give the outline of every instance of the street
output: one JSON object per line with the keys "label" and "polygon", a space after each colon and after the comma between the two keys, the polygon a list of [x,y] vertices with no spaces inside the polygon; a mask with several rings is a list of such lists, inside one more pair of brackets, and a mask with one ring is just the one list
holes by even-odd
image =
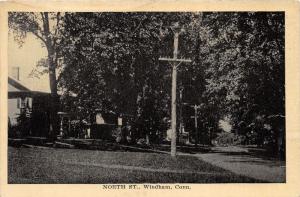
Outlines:
{"label": "street", "polygon": [[199,158],[216,166],[223,168],[232,172],[250,177],[264,181],[272,182],[277,183],[282,183],[286,181],[285,177],[286,173],[286,169],[285,162],[277,159],[264,158],[260,155],[253,155],[249,154],[249,149],[238,147],[230,146],[232,147],[214,147],[211,153],[203,154],[196,154]]}

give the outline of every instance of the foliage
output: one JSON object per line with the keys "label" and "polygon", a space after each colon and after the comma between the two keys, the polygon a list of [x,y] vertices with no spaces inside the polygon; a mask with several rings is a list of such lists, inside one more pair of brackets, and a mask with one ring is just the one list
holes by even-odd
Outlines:
{"label": "foliage", "polygon": [[262,134],[265,124],[271,124],[274,133],[273,138],[277,138],[281,130],[267,119],[272,116],[284,116],[285,112],[284,85],[284,13],[276,13],[248,12],[246,13],[208,13],[203,22],[208,26],[211,33],[210,42],[210,51],[206,60],[208,77],[206,78],[208,82],[206,89],[210,99],[213,99],[218,102],[224,114],[229,114],[232,120],[233,125],[240,134],[249,135],[254,132],[257,136],[255,140],[262,145],[263,141]]}
{"label": "foliage", "polygon": [[94,109],[99,109],[104,113],[110,111],[132,117],[138,135],[143,135],[160,130],[164,127],[162,120],[167,117],[169,112],[170,88],[170,66],[158,61],[159,56],[164,55],[172,54],[172,48],[168,45],[172,44],[172,36],[170,28],[166,28],[179,18],[183,21],[187,20],[185,15],[178,15],[166,13],[66,13],[63,43],[65,47],[63,51],[65,66],[60,79],[60,85],[68,94],[76,94],[76,100],[74,104],[78,109],[73,109],[85,116],[92,113]]}
{"label": "foliage", "polygon": [[50,118],[51,124],[50,128],[52,138],[55,139],[56,135],[58,132],[58,122],[57,113],[58,109],[57,92],[57,86],[56,71],[58,67],[58,62],[60,57],[61,39],[60,29],[62,28],[62,17],[60,12],[55,13],[51,12],[9,12],[8,16],[8,20],[9,28],[14,34],[15,40],[19,42],[20,46],[24,43],[24,39],[28,33],[32,34],[41,41],[41,45],[47,49],[48,55],[46,60],[42,60],[38,62],[38,67],[43,67],[47,66],[47,69],[43,69],[42,71],[35,70],[30,74],[33,76],[37,74],[41,74],[47,72],[49,73],[49,77],[51,94],[51,106]]}
{"label": "foliage", "polygon": [[59,53],[61,37],[59,29],[63,28],[62,27],[61,19],[62,17],[60,12],[56,13],[50,12],[9,12],[8,19],[9,28],[13,33],[15,39],[21,47],[27,34],[30,33],[34,35],[38,39],[41,41],[41,45],[47,49],[48,54],[47,59],[43,59],[38,62],[37,67],[43,67],[47,66],[49,68],[45,71],[44,69],[42,72],[43,73],[48,71],[49,75],[51,93],[54,95],[57,95],[56,72],[58,65]]}
{"label": "foliage", "polygon": [[[56,28],[59,42],[57,50],[63,62],[59,79],[59,86],[64,94],[63,101],[68,109],[80,115],[83,119],[93,114],[96,109],[104,113],[112,112],[119,115],[128,116],[136,137],[143,137],[167,129],[170,109],[171,70],[168,64],[158,60],[160,56],[172,56],[173,46],[173,35],[171,27],[174,22],[178,22],[185,30],[179,36],[179,57],[191,58],[192,64],[182,64],[178,71],[178,88],[183,88],[183,99],[177,103],[189,103],[181,107],[183,119],[188,131],[194,131],[194,121],[190,116],[194,115],[194,110],[190,106],[196,104],[200,106],[198,115],[201,138],[211,140],[219,130],[219,120],[228,117],[235,133],[246,137],[252,136],[255,143],[262,145],[267,141],[271,141],[274,146],[279,145],[280,138],[284,138],[285,98],[284,73],[284,41],[284,12],[232,12],[176,13],[134,12],[120,13],[104,12],[102,13],[64,13],[61,23],[57,23],[60,28]],[[36,23],[28,23],[17,28],[22,29],[33,29],[33,33],[39,30]]]}

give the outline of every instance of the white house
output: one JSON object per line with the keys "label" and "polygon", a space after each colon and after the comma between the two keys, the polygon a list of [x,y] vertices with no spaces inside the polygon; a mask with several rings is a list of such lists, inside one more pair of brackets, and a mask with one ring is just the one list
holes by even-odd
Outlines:
{"label": "white house", "polygon": [[16,126],[18,122],[18,118],[22,112],[25,113],[26,117],[30,118],[29,126],[26,131],[22,131],[22,135],[27,136],[25,135],[42,136],[47,136],[49,132],[49,110],[50,106],[49,103],[50,94],[45,92],[33,91],[25,86],[18,80],[8,76],[8,114],[9,122],[11,126]]}
{"label": "white house", "polygon": [[32,98],[30,94],[31,90],[21,84],[21,82],[13,78],[9,77],[8,78],[8,117],[11,124],[12,125],[16,125],[18,116],[20,115],[23,110],[27,110],[24,112],[30,113],[32,108]]}

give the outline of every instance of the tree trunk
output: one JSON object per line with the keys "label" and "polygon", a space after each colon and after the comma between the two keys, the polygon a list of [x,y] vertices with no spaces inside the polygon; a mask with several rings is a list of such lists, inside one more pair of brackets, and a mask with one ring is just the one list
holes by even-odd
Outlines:
{"label": "tree trunk", "polygon": [[51,92],[50,105],[50,126],[49,137],[53,140],[55,140],[59,130],[59,126],[58,121],[59,121],[57,113],[58,112],[59,104],[59,100],[57,92],[57,88],[56,71],[57,64],[55,60],[55,50],[53,46],[54,42],[53,44],[50,34],[49,23],[48,13],[46,11],[44,14],[44,22],[43,27],[44,25],[44,31],[46,39],[46,45],[48,53],[49,73],[50,88]]}
{"label": "tree trunk", "polygon": [[57,135],[59,131],[59,123],[58,125],[59,119],[57,114],[59,107],[59,100],[57,92],[57,85],[55,67],[55,63],[50,64],[51,62],[51,60],[49,60],[49,65],[53,65],[54,66],[49,66],[49,76],[51,93],[51,97],[50,116],[50,124],[51,124],[50,128],[50,132],[49,134],[52,140],[55,140]]}

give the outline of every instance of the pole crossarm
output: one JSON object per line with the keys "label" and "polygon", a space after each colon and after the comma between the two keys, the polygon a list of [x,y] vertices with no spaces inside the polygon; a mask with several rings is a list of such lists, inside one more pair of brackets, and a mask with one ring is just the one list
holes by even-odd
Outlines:
{"label": "pole crossarm", "polygon": [[[189,59],[185,59],[169,58],[164,58],[162,57],[158,59],[161,61],[167,61],[171,64],[173,68],[177,69],[180,65],[180,64],[184,62],[185,63],[189,63],[192,61]],[[178,63],[176,64],[173,63]]]}
{"label": "pole crossarm", "polygon": [[189,59],[181,59],[167,58],[161,57],[158,59],[162,61],[177,62],[184,62],[188,63],[193,62]]}
{"label": "pole crossarm", "polygon": [[186,103],[182,103],[182,105],[183,105],[194,108],[195,110],[195,108],[200,109],[201,108],[200,105],[192,104]]}

